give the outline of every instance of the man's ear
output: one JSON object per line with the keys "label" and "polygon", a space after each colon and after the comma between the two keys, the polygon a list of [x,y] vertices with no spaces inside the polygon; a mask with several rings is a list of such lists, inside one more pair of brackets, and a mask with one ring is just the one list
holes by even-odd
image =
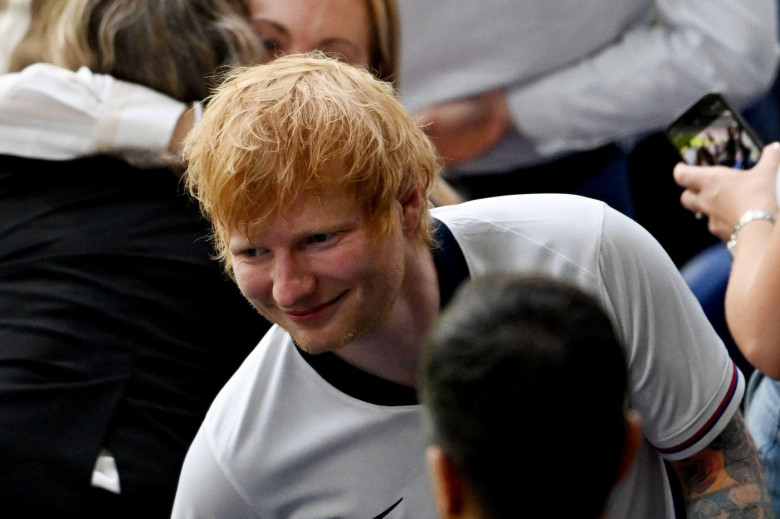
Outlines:
{"label": "man's ear", "polygon": [[617,482],[621,481],[628,473],[638,455],[643,436],[643,428],[640,416],[635,410],[628,410],[625,414],[626,425],[625,430],[624,447],[621,461],[618,472]]}
{"label": "man's ear", "polygon": [[434,444],[428,447],[426,454],[429,474],[439,515],[443,519],[461,518],[464,511],[465,488],[462,480],[457,470],[440,447]]}
{"label": "man's ear", "polygon": [[404,232],[409,233],[414,233],[418,227],[419,221],[422,216],[424,204],[429,203],[422,195],[419,189],[417,187],[399,201],[402,209],[402,223]]}

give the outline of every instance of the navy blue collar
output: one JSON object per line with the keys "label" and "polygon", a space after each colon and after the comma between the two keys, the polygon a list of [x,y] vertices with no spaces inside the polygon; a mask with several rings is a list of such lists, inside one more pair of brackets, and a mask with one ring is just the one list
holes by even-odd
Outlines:
{"label": "navy blue collar", "polygon": [[[341,391],[353,397],[373,404],[390,406],[399,405],[413,405],[418,403],[416,390],[378,377],[351,366],[333,353],[313,355],[298,349],[304,360],[328,382]],[[432,252],[438,279],[440,298],[440,306],[444,307],[450,300],[461,283],[469,277],[468,267],[460,247],[449,229],[441,221],[433,219],[432,223],[437,246]]]}
{"label": "navy blue collar", "polygon": [[433,258],[438,278],[440,297],[440,307],[443,308],[451,299],[457,289],[463,281],[469,278],[469,272],[467,263],[460,247],[449,228],[441,221],[433,219],[434,234],[438,247],[433,250]]}

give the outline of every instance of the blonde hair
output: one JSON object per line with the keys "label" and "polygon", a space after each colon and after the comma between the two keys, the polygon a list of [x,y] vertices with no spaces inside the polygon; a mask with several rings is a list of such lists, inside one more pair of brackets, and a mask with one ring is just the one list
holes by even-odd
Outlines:
{"label": "blonde hair", "polygon": [[[210,100],[201,122],[188,136],[185,149],[187,187],[213,223],[217,253],[229,269],[228,236],[231,231],[249,232],[266,226],[272,216],[282,213],[304,192],[318,195],[328,188],[339,187],[350,191],[367,217],[369,227],[376,232],[389,232],[396,224],[391,212],[396,203],[417,192],[427,199],[439,169],[434,148],[425,133],[399,103],[390,84],[379,80],[364,70],[315,52],[288,56],[232,74],[216,91]],[[423,243],[432,243],[426,203],[413,238]]]}
{"label": "blonde hair", "polygon": [[218,82],[215,73],[222,66],[255,64],[266,60],[267,56],[249,23],[244,0],[39,0],[35,3],[30,31],[12,59],[12,66],[16,71],[35,61],[47,62],[73,70],[86,66],[96,73],[110,74],[120,79],[141,84],[183,101],[202,100]]}
{"label": "blonde hair", "polygon": [[373,73],[382,80],[397,84],[398,80],[400,32],[399,26],[398,11],[396,0],[367,0],[369,11],[372,22],[372,39],[370,55],[370,66]]}

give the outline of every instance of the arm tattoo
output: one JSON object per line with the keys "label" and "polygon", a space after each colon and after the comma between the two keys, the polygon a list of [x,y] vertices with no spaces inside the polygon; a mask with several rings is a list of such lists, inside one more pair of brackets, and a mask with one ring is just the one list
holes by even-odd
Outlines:
{"label": "arm tattoo", "polygon": [[686,501],[687,514],[690,519],[719,518],[773,518],[774,514],[759,459],[750,436],[745,428],[741,413],[737,412],[722,433],[707,447],[700,452],[684,460],[672,462],[681,484]]}

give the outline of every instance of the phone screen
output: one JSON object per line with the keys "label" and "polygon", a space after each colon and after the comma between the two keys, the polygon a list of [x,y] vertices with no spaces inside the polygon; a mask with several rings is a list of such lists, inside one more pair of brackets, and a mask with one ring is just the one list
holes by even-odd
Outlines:
{"label": "phone screen", "polygon": [[721,165],[741,169],[748,169],[757,162],[763,146],[760,140],[738,112],[727,101],[722,95],[711,92],[698,101],[672,123],[665,132],[686,163],[694,165]]}

